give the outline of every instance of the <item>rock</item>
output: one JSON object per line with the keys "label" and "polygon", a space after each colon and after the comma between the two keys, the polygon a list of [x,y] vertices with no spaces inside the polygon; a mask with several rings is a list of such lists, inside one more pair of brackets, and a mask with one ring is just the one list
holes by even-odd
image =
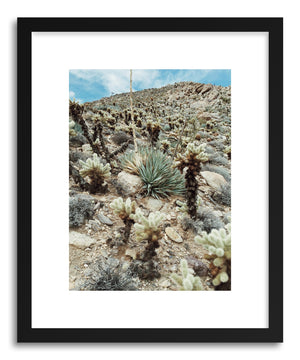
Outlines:
{"label": "rock", "polygon": [[208,97],[208,101],[210,102],[216,99],[219,95],[218,91],[217,90],[213,90],[213,92],[212,90]]}
{"label": "rock", "polygon": [[133,140],[132,136],[129,135],[122,131],[120,131],[111,136],[111,139],[115,144],[120,145],[130,140],[131,141],[133,141],[132,138]]}
{"label": "rock", "polygon": [[127,249],[125,253],[125,255],[129,256],[130,257],[134,260],[137,258],[137,250],[135,249]]}
{"label": "rock", "polygon": [[98,213],[97,216],[100,222],[109,226],[112,226],[113,224],[113,222],[106,216],[101,213]]}
{"label": "rock", "polygon": [[89,220],[89,225],[90,223],[91,227],[94,231],[98,231],[100,228],[99,224],[94,220]]}
{"label": "rock", "polygon": [[103,250],[100,251],[100,253],[103,257],[107,258],[108,256],[108,252],[107,251],[103,249]]}
{"label": "rock", "polygon": [[75,136],[71,136],[69,139],[70,144],[74,145],[75,146],[81,146],[87,143],[87,139],[81,134],[79,133]]}
{"label": "rock", "polygon": [[224,186],[228,183],[227,182],[223,176],[219,174],[213,172],[207,171],[204,171],[200,172],[201,176],[205,179],[209,186],[213,187],[215,189],[220,191],[222,186]]}
{"label": "rock", "polygon": [[90,154],[84,153],[81,151],[71,151],[70,149],[69,156],[69,160],[75,163],[79,160],[81,160],[85,162],[90,156]]}
{"label": "rock", "polygon": [[223,215],[221,211],[217,210],[211,212],[217,217],[222,217]]}
{"label": "rock", "polygon": [[162,208],[163,204],[162,200],[156,199],[150,197],[146,199],[145,204],[145,205],[151,212],[158,211]]}
{"label": "rock", "polygon": [[195,92],[199,94],[203,88],[205,84],[199,84],[201,85],[197,85],[195,89]]}
{"label": "rock", "polygon": [[209,270],[206,264],[203,263],[203,262],[196,258],[192,257],[188,257],[187,260],[189,266],[192,267],[196,274],[197,275],[201,277],[202,276],[207,276],[209,271]]}
{"label": "rock", "polygon": [[71,231],[69,234],[69,245],[71,245],[78,248],[83,250],[89,247],[94,244],[95,244],[95,240],[93,238],[75,231]]}
{"label": "rock", "polygon": [[201,92],[202,96],[203,95],[208,92],[213,88],[213,85],[211,84],[206,84],[202,87]]}
{"label": "rock", "polygon": [[183,241],[182,237],[177,233],[173,227],[167,227],[165,230],[166,233],[169,238],[175,242],[180,243],[184,242]]}
{"label": "rock", "polygon": [[100,202],[97,202],[96,205],[95,205],[93,210],[95,211],[99,209],[100,207]]}
{"label": "rock", "polygon": [[133,195],[137,193],[141,190],[142,185],[142,181],[139,176],[127,173],[123,171],[118,174],[118,183],[126,195]]}

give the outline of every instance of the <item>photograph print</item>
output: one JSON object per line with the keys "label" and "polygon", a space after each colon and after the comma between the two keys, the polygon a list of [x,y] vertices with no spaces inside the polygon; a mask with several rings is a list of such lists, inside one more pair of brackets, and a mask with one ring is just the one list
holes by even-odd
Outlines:
{"label": "photograph print", "polygon": [[132,69],[117,70],[71,69],[69,73],[69,290],[76,291],[231,291],[231,71],[227,69],[136,70]]}

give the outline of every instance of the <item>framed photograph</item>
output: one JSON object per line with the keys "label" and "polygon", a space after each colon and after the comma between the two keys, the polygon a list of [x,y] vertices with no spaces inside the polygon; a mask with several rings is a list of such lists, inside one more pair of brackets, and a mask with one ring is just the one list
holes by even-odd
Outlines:
{"label": "framed photograph", "polygon": [[18,18],[18,252],[17,256],[18,276],[18,342],[283,342],[283,18]]}

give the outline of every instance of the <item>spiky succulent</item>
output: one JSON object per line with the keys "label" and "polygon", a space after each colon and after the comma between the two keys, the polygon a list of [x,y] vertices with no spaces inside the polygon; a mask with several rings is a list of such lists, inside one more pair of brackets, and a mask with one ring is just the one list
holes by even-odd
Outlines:
{"label": "spiky succulent", "polygon": [[174,168],[171,159],[166,156],[165,154],[158,150],[150,149],[144,163],[141,163],[139,167],[139,175],[143,182],[143,188],[147,196],[151,196],[155,198],[166,197],[173,195],[181,195],[185,193],[184,177],[178,170]]}
{"label": "spiky succulent", "polygon": [[148,240],[148,242],[154,242],[158,241],[161,236],[161,231],[160,226],[165,218],[164,214],[158,211],[149,214],[148,218],[145,217],[142,212],[139,208],[137,208],[135,214],[130,215],[130,218],[136,222],[134,225],[136,232],[136,236],[137,240]]}
{"label": "spiky succulent", "polygon": [[203,232],[201,236],[196,236],[194,241],[198,244],[202,244],[212,257],[212,264],[211,269],[215,276],[212,282],[214,286],[218,286],[222,283],[226,283],[230,281],[231,267],[231,224],[229,223],[223,228],[219,230],[213,229],[210,234]]}
{"label": "spiky succulent", "polygon": [[110,177],[111,173],[110,172],[111,168],[109,164],[104,165],[100,162],[100,158],[94,152],[93,157],[93,159],[89,158],[86,162],[79,160],[79,162],[82,167],[80,171],[80,175],[84,177],[88,176],[90,180],[91,189],[90,190],[91,193],[96,193],[94,192],[100,191],[100,192],[105,190],[104,182],[106,178]]}
{"label": "spiky succulent", "polygon": [[146,156],[146,151],[143,149],[138,149],[138,153],[133,151],[127,153],[120,157],[120,159],[121,167],[127,172],[135,175],[139,175],[139,169],[142,163],[144,163],[147,155]]}
{"label": "spiky succulent", "polygon": [[167,155],[160,151],[152,148],[145,148],[143,149],[138,149],[138,152],[131,152],[122,156],[120,160],[122,168],[127,172],[137,175],[141,178],[143,184],[142,188],[147,196],[151,196],[155,198],[166,197],[173,195],[181,195],[185,193],[184,178],[183,176],[178,170],[174,168],[171,160]]}
{"label": "spiky succulent", "polygon": [[171,278],[178,287],[178,290],[189,291],[203,290],[203,287],[200,279],[198,276],[194,276],[194,270],[188,267],[188,262],[184,259],[182,259],[180,265],[181,275],[179,275],[175,273],[171,274]]}

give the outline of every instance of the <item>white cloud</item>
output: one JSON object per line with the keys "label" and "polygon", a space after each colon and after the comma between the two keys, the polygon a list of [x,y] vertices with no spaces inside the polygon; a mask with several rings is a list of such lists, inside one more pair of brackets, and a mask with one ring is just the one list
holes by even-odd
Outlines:
{"label": "white cloud", "polygon": [[69,91],[69,98],[72,98],[70,99],[75,98],[75,92],[73,91]]}
{"label": "white cloud", "polygon": [[[213,75],[213,70],[185,70],[185,69],[177,71],[162,71],[153,69],[141,70],[143,69],[133,70],[133,91],[138,89],[157,88],[173,83],[183,81],[209,81],[209,74]],[[102,70],[88,69],[69,70],[76,78],[85,80],[86,84],[85,86],[91,89],[103,88],[107,93],[107,95],[128,92],[130,91],[130,70],[124,69]]]}
{"label": "white cloud", "polygon": [[110,93],[120,93],[129,91],[129,70],[83,70],[70,70],[70,72],[78,78],[83,79],[88,82],[93,86],[97,85],[101,86]]}
{"label": "white cloud", "polygon": [[[87,70],[80,69],[76,70],[70,70],[70,72],[78,78],[83,79],[88,82],[93,86],[98,84],[107,90],[108,93],[121,93],[130,91],[130,70]],[[144,88],[159,87],[167,83],[160,78],[160,74],[158,70],[133,70],[133,88]]]}

